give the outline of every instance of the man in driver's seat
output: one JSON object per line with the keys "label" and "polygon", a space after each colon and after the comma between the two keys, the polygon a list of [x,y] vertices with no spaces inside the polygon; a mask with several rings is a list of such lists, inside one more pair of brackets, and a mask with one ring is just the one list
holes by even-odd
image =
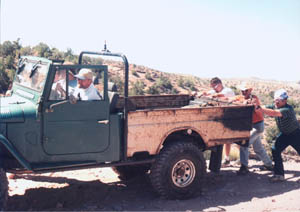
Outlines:
{"label": "man in driver's seat", "polygon": [[73,95],[80,100],[99,100],[103,99],[99,92],[98,91],[95,87],[93,83],[93,74],[92,70],[84,68],[85,69],[81,69],[77,75],[75,75],[75,78],[77,78],[77,87]]}

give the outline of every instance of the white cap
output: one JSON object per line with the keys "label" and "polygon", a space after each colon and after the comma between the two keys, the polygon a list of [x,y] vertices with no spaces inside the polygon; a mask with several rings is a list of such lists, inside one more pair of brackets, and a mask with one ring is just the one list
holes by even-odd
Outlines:
{"label": "white cap", "polygon": [[82,80],[88,79],[93,80],[93,74],[92,70],[84,68],[85,69],[81,69],[78,74],[73,77],[75,77]]}
{"label": "white cap", "polygon": [[241,83],[238,87],[241,91],[244,91],[248,89],[252,88],[252,86],[250,86],[250,84],[245,81]]}
{"label": "white cap", "polygon": [[288,97],[287,93],[285,89],[280,89],[276,91],[275,90],[274,96],[274,100],[278,99],[283,100],[287,99]]}

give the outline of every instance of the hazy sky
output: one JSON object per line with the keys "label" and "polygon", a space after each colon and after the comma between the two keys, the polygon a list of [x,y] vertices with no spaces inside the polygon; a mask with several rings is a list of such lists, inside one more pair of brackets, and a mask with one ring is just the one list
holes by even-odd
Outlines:
{"label": "hazy sky", "polygon": [[83,50],[94,51],[99,51],[103,49],[104,40],[106,40],[111,51],[124,53],[128,58],[129,62],[147,66],[162,71],[176,73],[190,74],[201,77],[250,77],[254,76],[266,79],[289,80],[299,81],[300,61],[300,0],[105,0],[1,0],[1,42],[20,38],[23,46],[29,45],[33,46],[41,42],[47,43],[51,47],[55,47],[61,50],[72,49],[76,54]]}

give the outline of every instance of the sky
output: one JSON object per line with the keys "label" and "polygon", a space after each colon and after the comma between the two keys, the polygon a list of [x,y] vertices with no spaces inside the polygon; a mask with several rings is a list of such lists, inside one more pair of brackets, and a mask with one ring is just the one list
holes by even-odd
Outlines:
{"label": "sky", "polygon": [[300,0],[105,0],[1,0],[1,42],[8,40],[12,41],[18,38],[23,46],[33,46],[41,42],[64,51],[70,48],[78,55],[81,51],[102,51],[105,40],[110,51],[124,53],[130,62],[166,72],[192,75],[200,77],[209,78],[217,76],[222,78],[245,77],[256,77],[264,79],[299,81],[300,61]]}

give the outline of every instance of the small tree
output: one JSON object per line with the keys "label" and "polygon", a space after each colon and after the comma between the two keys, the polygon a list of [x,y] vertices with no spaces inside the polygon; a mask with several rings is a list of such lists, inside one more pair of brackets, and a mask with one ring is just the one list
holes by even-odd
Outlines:
{"label": "small tree", "polygon": [[52,56],[52,53],[49,46],[47,44],[40,42],[42,43],[40,43],[36,46],[34,48],[35,51],[37,52],[38,56],[48,58]]}

